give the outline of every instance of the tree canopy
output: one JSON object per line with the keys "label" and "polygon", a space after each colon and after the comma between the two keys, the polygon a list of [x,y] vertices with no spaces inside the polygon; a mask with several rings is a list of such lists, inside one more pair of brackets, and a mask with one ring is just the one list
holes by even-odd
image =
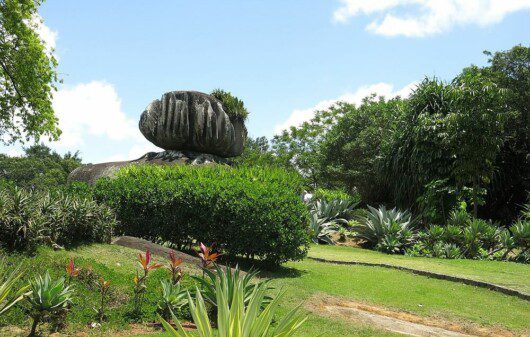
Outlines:
{"label": "tree canopy", "polygon": [[52,106],[52,95],[55,90],[58,80],[56,71],[57,61],[51,52],[47,52],[46,47],[37,31],[40,19],[37,10],[42,0],[0,0],[0,140],[4,143],[12,143],[18,140],[23,141],[33,139],[38,140],[42,136],[46,136],[51,139],[57,139],[60,133]]}

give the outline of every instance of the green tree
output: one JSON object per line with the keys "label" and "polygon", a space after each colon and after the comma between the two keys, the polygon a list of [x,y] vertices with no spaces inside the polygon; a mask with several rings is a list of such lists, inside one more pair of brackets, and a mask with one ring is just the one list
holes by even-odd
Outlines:
{"label": "green tree", "polygon": [[451,114],[447,115],[448,138],[454,159],[453,174],[460,185],[472,187],[473,215],[477,217],[480,200],[479,195],[484,185],[489,183],[494,172],[494,164],[504,141],[504,128],[509,115],[508,107],[504,104],[503,91],[489,79],[481,74],[479,69],[475,67],[466,68],[452,83],[453,97]]}
{"label": "green tree", "polygon": [[363,202],[372,204],[383,203],[389,200],[388,190],[385,178],[381,171],[382,161],[385,157],[391,144],[398,122],[402,115],[405,104],[403,100],[399,98],[389,100],[373,95],[364,99],[361,105],[357,107],[353,104],[341,103],[332,108],[341,111],[336,114],[341,116],[325,135],[321,147],[321,172],[336,187],[345,187],[348,191],[360,193]]}
{"label": "green tree", "polygon": [[43,145],[34,145],[25,149],[25,156],[19,157],[9,157],[0,153],[0,180],[9,182],[20,187],[40,189],[46,189],[66,184],[68,175],[72,170],[81,165],[81,159],[77,152],[73,154],[69,152],[62,156]]}
{"label": "green tree", "polygon": [[482,74],[505,90],[504,100],[510,110],[515,113],[506,125],[506,133],[505,140],[495,163],[496,170],[491,183],[487,185],[486,207],[482,207],[481,212],[487,216],[501,221],[506,224],[510,223],[516,219],[521,205],[525,202],[527,193],[530,189],[530,47],[518,45],[509,50],[492,53],[484,52],[489,58],[489,65],[481,69]]}
{"label": "green tree", "polygon": [[435,78],[425,78],[417,87],[407,101],[404,117],[399,120],[389,153],[384,158],[385,176],[388,182],[393,198],[394,203],[402,209],[411,209],[416,213],[421,214],[425,221],[443,222],[448,212],[456,203],[457,197],[455,188],[456,184],[451,173],[453,159],[447,139],[448,134],[446,117],[451,111],[452,93],[451,86]]}
{"label": "green tree", "polygon": [[321,183],[326,183],[326,179],[322,180],[320,168],[320,146],[325,134],[343,111],[339,109],[331,107],[330,109],[316,112],[314,117],[309,121],[303,123],[299,126],[293,126],[273,138],[272,143],[272,148],[279,161],[301,173],[311,187],[315,188]]}
{"label": "green tree", "polygon": [[286,166],[289,167],[289,165],[282,161],[273,153],[271,149],[269,140],[265,137],[256,137],[258,138],[247,137],[244,150],[241,156],[235,158],[234,161],[235,164],[241,166],[245,165],[252,166],[275,166],[282,167]]}
{"label": "green tree", "polygon": [[52,139],[57,139],[60,133],[51,103],[52,94],[56,89],[55,85],[58,81],[56,70],[57,62],[51,53],[46,53],[46,47],[36,31],[39,18],[37,10],[42,0],[0,0],[0,79],[1,83],[0,108],[0,134],[3,143],[10,143],[20,140],[38,139],[42,136],[47,136]]}

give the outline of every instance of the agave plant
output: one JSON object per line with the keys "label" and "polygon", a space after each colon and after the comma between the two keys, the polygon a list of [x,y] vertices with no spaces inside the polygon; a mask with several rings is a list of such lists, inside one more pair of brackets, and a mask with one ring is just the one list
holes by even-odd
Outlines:
{"label": "agave plant", "polygon": [[530,250],[530,221],[519,220],[511,226],[509,230],[510,230],[512,234],[507,245],[505,242],[507,250],[505,254],[504,253],[504,258],[512,251],[517,248],[521,249],[520,250],[517,256],[523,256],[526,252]]}
{"label": "agave plant", "polygon": [[[209,319],[206,302],[197,287],[195,302],[188,293],[191,316],[197,328],[197,332],[200,337],[288,337],[293,335],[300,327],[306,319],[297,315],[299,307],[295,308],[282,318],[275,317],[279,304],[280,296],[266,304],[268,286],[264,283],[254,284],[249,295],[243,282],[237,282],[232,290],[227,283],[216,277],[214,285],[218,309],[217,320],[217,330],[215,334]],[[161,317],[159,318],[167,332],[173,337],[189,337],[193,335],[184,330],[177,318],[172,314],[176,329]],[[277,320],[278,324],[272,325],[273,320]]]}
{"label": "agave plant", "polygon": [[188,304],[188,293],[184,287],[181,287],[181,283],[174,283],[170,280],[161,280],[161,287],[162,291],[160,300],[158,302],[157,306],[157,310],[164,319],[169,319],[172,312]]}
{"label": "agave plant", "polygon": [[52,280],[48,272],[46,272],[44,276],[38,276],[30,283],[31,292],[26,297],[30,305],[30,314],[33,319],[33,324],[31,330],[30,336],[34,336],[37,328],[39,324],[45,317],[57,314],[62,311],[67,310],[68,307],[72,302],[73,289],[66,285],[64,277],[56,280]]}
{"label": "agave plant", "polygon": [[375,247],[380,250],[387,252],[402,252],[407,247],[412,244],[415,238],[415,234],[412,228],[411,214],[405,211],[401,211],[394,208],[388,211],[385,206],[381,206],[377,209],[368,205],[368,209],[365,213],[365,215],[358,218],[358,224],[351,228],[355,232],[354,236],[361,239],[365,240],[367,246],[371,247]]}
{"label": "agave plant", "polygon": [[338,231],[340,227],[335,221],[328,221],[324,218],[319,218],[316,213],[310,213],[310,235],[313,242],[317,244],[320,243],[335,244],[332,238],[332,234]]}
{"label": "agave plant", "polygon": [[462,254],[460,248],[454,244],[445,243],[440,241],[441,242],[436,242],[433,246],[433,255],[434,257],[450,259],[457,259],[462,257]]}
{"label": "agave plant", "polygon": [[311,213],[316,213],[319,219],[324,219],[327,221],[335,221],[341,223],[347,223],[347,218],[349,217],[349,213],[356,207],[358,203],[348,200],[344,200],[336,199],[330,201],[322,200],[318,200],[312,205]]}
{"label": "agave plant", "polygon": [[[202,295],[207,302],[216,307],[218,306],[216,292],[216,282],[219,281],[227,289],[229,301],[233,298],[233,294],[240,286],[243,290],[244,294],[244,303],[248,304],[252,292],[256,282],[254,282],[257,276],[258,272],[252,270],[242,275],[238,265],[233,269],[227,266],[225,270],[216,264],[214,270],[204,270],[204,277],[191,276],[199,283]],[[257,284],[264,284],[269,289],[268,281],[261,281]],[[270,300],[270,298],[265,298],[265,300]]]}
{"label": "agave plant", "polygon": [[25,291],[28,289],[28,286],[20,288],[19,290],[15,290],[15,285],[20,278],[22,274],[20,266],[13,269],[9,270],[6,262],[2,259],[0,262],[0,316],[1,316],[14,306],[17,303],[23,299]]}

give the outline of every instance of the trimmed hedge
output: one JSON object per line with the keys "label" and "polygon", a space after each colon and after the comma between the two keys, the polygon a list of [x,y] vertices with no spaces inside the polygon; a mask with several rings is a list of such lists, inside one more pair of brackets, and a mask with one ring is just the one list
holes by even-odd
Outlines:
{"label": "trimmed hedge", "polygon": [[308,212],[300,197],[304,182],[298,174],[279,169],[250,167],[233,168],[228,166],[215,165],[211,166],[145,166],[130,166],[121,170],[114,179],[102,179],[95,185],[95,197],[114,209],[121,224],[117,229],[117,233],[136,236],[151,240],[169,241],[181,248],[186,245],[191,245],[192,239],[210,244],[216,243],[228,255],[258,258],[274,264],[300,259],[306,255],[309,241],[308,232]]}

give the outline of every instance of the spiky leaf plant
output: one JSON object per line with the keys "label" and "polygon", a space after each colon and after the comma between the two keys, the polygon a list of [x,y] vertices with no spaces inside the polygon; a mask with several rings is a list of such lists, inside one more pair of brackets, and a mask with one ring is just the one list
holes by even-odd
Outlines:
{"label": "spiky leaf plant", "polygon": [[[233,298],[233,294],[240,286],[244,292],[244,301],[245,305],[249,303],[251,294],[254,288],[255,284],[264,284],[269,289],[271,289],[268,281],[256,281],[258,271],[252,270],[246,273],[242,273],[238,265],[233,269],[229,267],[223,268],[216,264],[213,270],[204,269],[204,277],[192,276],[199,284],[203,297],[207,302],[216,307],[218,306],[216,292],[216,282],[219,280],[223,287],[227,288],[229,301]],[[270,300],[272,299],[266,296],[265,300]]]}
{"label": "spiky leaf plant", "polygon": [[157,310],[164,319],[168,319],[171,317],[171,313],[179,309],[188,304],[188,293],[186,289],[182,287],[180,283],[174,283],[170,280],[161,280],[161,297],[158,302],[158,306]]}
{"label": "spiky leaf plant", "polygon": [[28,288],[27,286],[16,290],[15,285],[20,278],[22,274],[20,267],[16,267],[12,269],[8,267],[6,262],[2,259],[0,259],[0,316],[1,316],[14,306],[17,303],[23,299],[24,293]]}
{"label": "spiky leaf plant", "polygon": [[44,276],[38,276],[30,283],[31,293],[26,296],[28,302],[30,306],[30,314],[33,319],[33,324],[31,330],[30,336],[34,336],[36,332],[37,327],[44,317],[56,314],[67,309],[72,302],[73,289],[65,284],[65,279],[63,278],[53,280],[47,271]]}
{"label": "spiky leaf plant", "polygon": [[[207,306],[201,293],[197,287],[195,302],[189,294],[190,310],[193,320],[197,327],[197,332],[200,337],[288,337],[293,335],[300,327],[306,319],[297,315],[299,307],[295,308],[282,318],[275,317],[279,306],[280,295],[266,305],[268,287],[266,283],[259,283],[254,285],[248,297],[243,282],[238,282],[231,291],[228,283],[216,277],[214,286],[218,309],[217,320],[217,333],[212,327],[208,315]],[[173,319],[176,326],[176,330],[166,321],[160,317],[163,326],[170,335],[176,337],[191,337],[192,335],[184,330],[177,318],[173,314]],[[273,324],[273,320],[277,320],[277,324]]]}
{"label": "spiky leaf plant", "polygon": [[332,238],[332,234],[336,233],[340,227],[335,221],[328,221],[327,219],[318,217],[318,214],[312,212],[310,215],[310,235],[313,242],[317,244],[322,243],[331,244],[335,244]]}
{"label": "spiky leaf plant", "polygon": [[365,245],[369,247],[374,247],[379,250],[390,253],[402,253],[404,249],[412,244],[415,238],[415,234],[412,227],[412,221],[411,214],[405,211],[401,211],[395,208],[387,210],[385,206],[381,206],[377,209],[369,205],[364,216],[358,216],[358,224],[351,228],[355,232],[354,236],[365,241]]}

